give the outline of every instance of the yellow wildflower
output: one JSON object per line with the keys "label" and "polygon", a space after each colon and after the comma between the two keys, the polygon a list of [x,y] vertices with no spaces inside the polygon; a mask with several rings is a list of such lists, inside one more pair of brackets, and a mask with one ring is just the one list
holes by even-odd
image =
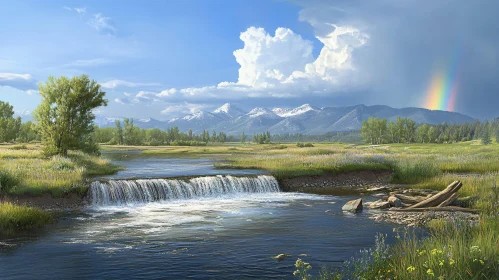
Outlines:
{"label": "yellow wildflower", "polygon": [[408,272],[412,273],[415,269],[415,267],[413,266],[409,266],[407,269]]}
{"label": "yellow wildflower", "polygon": [[432,269],[428,269],[427,272],[428,275],[434,276],[434,273]]}

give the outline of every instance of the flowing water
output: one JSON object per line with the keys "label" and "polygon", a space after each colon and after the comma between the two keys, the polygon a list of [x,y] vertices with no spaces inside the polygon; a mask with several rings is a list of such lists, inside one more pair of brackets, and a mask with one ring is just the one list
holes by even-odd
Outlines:
{"label": "flowing water", "polygon": [[[292,279],[295,259],[300,258],[312,264],[316,273],[321,265],[337,266],[363,249],[373,247],[376,232],[392,235],[393,225],[374,222],[368,219],[369,212],[354,214],[341,212],[341,207],[345,202],[358,197],[340,196],[327,196],[281,192],[275,179],[270,175],[228,176],[202,176],[180,179],[140,179],[128,180],[114,179],[100,180],[92,183],[88,195],[89,207],[81,212],[64,215],[57,224],[52,225],[35,234],[22,235],[0,241],[0,279],[203,279]],[[281,263],[271,258],[282,253],[291,255]]]}

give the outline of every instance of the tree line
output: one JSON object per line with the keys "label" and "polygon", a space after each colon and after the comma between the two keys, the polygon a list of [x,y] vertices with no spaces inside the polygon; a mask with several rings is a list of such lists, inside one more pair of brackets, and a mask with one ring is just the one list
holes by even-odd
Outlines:
{"label": "tree line", "polygon": [[385,119],[370,117],[369,119],[362,122],[361,133],[364,142],[371,144],[400,143],[453,143],[481,139],[484,144],[490,144],[492,135],[499,141],[499,118],[494,119],[492,122],[487,121],[481,122],[477,120],[473,123],[453,124],[449,124],[445,123],[436,125],[423,124],[417,125],[413,120],[406,118],[397,118],[396,121],[388,121]]}
{"label": "tree line", "polygon": [[180,131],[178,127],[176,126],[162,130],[158,128],[142,129],[136,126],[133,119],[125,118],[122,123],[120,120],[115,120],[115,126],[102,128],[95,126],[95,137],[97,142],[115,145],[149,145],[153,146],[164,145],[189,146],[203,146],[210,142],[215,143],[224,143],[229,140],[234,141],[233,137],[228,136],[223,132],[218,132],[214,131],[210,132],[206,130],[199,134],[195,134],[191,129],[186,133]]}

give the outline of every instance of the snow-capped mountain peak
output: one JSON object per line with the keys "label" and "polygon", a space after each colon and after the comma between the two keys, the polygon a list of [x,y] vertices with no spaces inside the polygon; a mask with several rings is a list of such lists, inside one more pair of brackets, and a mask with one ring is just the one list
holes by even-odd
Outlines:
{"label": "snow-capped mountain peak", "polygon": [[265,108],[259,107],[252,109],[247,115],[250,117],[256,117],[264,115],[275,115],[274,112],[271,111]]}
{"label": "snow-capped mountain peak", "polygon": [[319,109],[313,107],[309,104],[304,104],[300,106],[294,109],[293,109],[281,114],[280,116],[285,117],[295,116],[300,115],[307,112],[312,111],[318,111]]}
{"label": "snow-capped mountain peak", "polygon": [[288,112],[292,110],[291,109],[285,108],[273,108],[272,111],[277,115],[282,117],[288,113]]}
{"label": "snow-capped mountain peak", "polygon": [[213,114],[219,115],[223,115],[227,117],[232,118],[246,114],[245,113],[245,112],[239,108],[235,106],[230,103],[225,103],[225,104],[213,111]]}
{"label": "snow-capped mountain peak", "polygon": [[193,113],[185,116],[181,119],[185,120],[202,119],[205,117],[205,112],[201,111],[197,111]]}

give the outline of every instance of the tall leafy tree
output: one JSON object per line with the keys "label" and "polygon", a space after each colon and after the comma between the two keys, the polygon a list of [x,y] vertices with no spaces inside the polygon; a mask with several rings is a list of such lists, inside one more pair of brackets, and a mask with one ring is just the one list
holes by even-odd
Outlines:
{"label": "tall leafy tree", "polygon": [[53,77],[49,77],[46,83],[39,84],[39,91],[42,101],[35,111],[34,116],[39,134],[45,147],[45,152],[49,154],[58,154],[66,156],[69,150],[83,150],[87,152],[98,152],[98,148],[93,139],[92,134],[94,130],[93,121],[96,117],[93,113],[93,109],[107,105],[107,101],[105,98],[105,92],[101,90],[100,86],[96,81],[92,80],[86,75],[82,75],[78,77],[69,78],[62,76],[58,78]]}
{"label": "tall leafy tree", "polygon": [[430,127],[426,124],[423,124],[417,128],[418,141],[421,143],[425,143],[429,142],[428,136],[428,132]]}
{"label": "tall leafy tree", "polygon": [[6,102],[0,101],[0,142],[8,142],[16,139],[18,133],[21,125],[21,117],[14,118],[13,106]]}
{"label": "tall leafy tree", "polygon": [[39,136],[36,132],[34,128],[34,124],[30,121],[23,123],[21,123],[18,135],[17,136],[17,141],[24,143],[26,143],[37,140],[41,140]]}
{"label": "tall leafy tree", "polygon": [[393,121],[389,121],[387,127],[387,139],[389,143],[394,143],[398,142],[398,131],[396,126],[394,122]]}
{"label": "tall leafy tree", "polygon": [[414,142],[414,141],[416,137],[416,122],[408,118],[406,118],[404,119],[405,129],[405,136],[406,142],[410,143]]}
{"label": "tall leafy tree", "polygon": [[122,128],[120,120],[115,120],[114,138],[115,142],[119,145],[123,145],[124,143],[123,132],[123,128]]}

